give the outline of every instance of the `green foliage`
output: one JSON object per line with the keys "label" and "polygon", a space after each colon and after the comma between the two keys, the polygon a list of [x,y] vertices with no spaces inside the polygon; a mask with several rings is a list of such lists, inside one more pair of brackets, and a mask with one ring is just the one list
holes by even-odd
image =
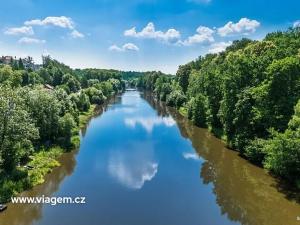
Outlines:
{"label": "green foliage", "polygon": [[113,92],[113,88],[112,84],[108,81],[103,81],[105,82],[102,82],[98,84],[97,84],[93,86],[99,90],[101,90],[104,95],[107,96],[111,96]]}
{"label": "green foliage", "polygon": [[107,98],[103,95],[102,91],[94,87],[90,87],[84,90],[85,94],[89,97],[89,100],[91,104],[103,104],[105,99]]}
{"label": "green foliage", "polygon": [[44,177],[47,173],[51,172],[53,168],[58,166],[60,165],[58,161],[57,160],[58,156],[59,156],[63,153],[63,149],[59,147],[52,147],[52,148],[45,150],[43,150],[37,153],[32,156],[31,157],[32,160],[30,161],[29,165],[33,167],[34,169],[28,171],[29,180],[30,182],[33,186],[44,182]]}
{"label": "green foliage", "polygon": [[1,203],[5,202],[10,201],[11,196],[15,196],[16,195],[22,191],[31,187],[33,187],[32,186],[28,177],[28,172],[22,169],[18,169],[11,172],[9,175],[5,174],[1,174],[0,185],[0,201]]}
{"label": "green foliage", "polygon": [[172,91],[172,87],[170,83],[169,83],[171,80],[171,78],[166,76],[160,76],[156,81],[155,85],[155,89],[154,91],[156,94],[158,99],[160,99],[162,101],[166,101],[167,95],[169,95]]}
{"label": "green foliage", "polygon": [[280,60],[275,60],[267,69],[268,81],[267,85],[268,91],[266,102],[268,106],[270,126],[280,131],[284,131],[287,127],[288,122],[293,114],[293,108],[297,102],[300,97],[300,58],[296,57],[288,57]]}
{"label": "green foliage", "polygon": [[166,100],[167,105],[172,106],[178,108],[179,108],[185,103],[186,99],[185,95],[184,94],[181,90],[175,90],[171,92],[168,96]]}
{"label": "green foliage", "polygon": [[69,93],[74,93],[79,91],[81,87],[80,86],[80,82],[73,76],[69,74],[65,74],[62,78],[62,81],[61,82],[65,88],[68,94]]}
{"label": "green foliage", "polygon": [[264,164],[265,167],[270,170],[277,175],[284,177],[290,181],[297,184],[300,180],[300,99],[295,107],[295,111],[294,115],[290,121],[287,128],[284,133],[280,133],[273,131],[273,138],[267,141],[264,150],[266,154],[266,158]]}
{"label": "green foliage", "polygon": [[189,81],[189,77],[191,69],[189,64],[185,65],[179,66],[179,68],[176,74],[176,76],[178,80],[179,85],[182,87],[183,92],[186,92],[188,87]]}
{"label": "green foliage", "polygon": [[75,99],[75,101],[79,110],[82,111],[88,111],[90,107],[90,101],[88,95],[84,94],[86,93],[81,92],[78,96],[78,99]]}
{"label": "green foliage", "polygon": [[59,122],[59,132],[58,137],[59,135],[59,141],[61,144],[61,146],[66,146],[64,147],[68,148],[72,147],[72,143],[71,139],[73,134],[72,132],[73,130],[76,126],[76,124],[73,117],[70,113],[66,113],[63,117],[60,117]]}
{"label": "green foliage", "polygon": [[81,128],[85,127],[89,120],[93,115],[96,107],[96,105],[91,105],[91,106],[88,111],[84,112],[81,112],[79,118],[80,118],[79,121],[80,121],[79,126]]}
{"label": "green foliage", "polygon": [[266,140],[262,139],[257,139],[257,138],[253,140],[246,146],[245,151],[245,156],[252,162],[256,164],[261,165],[263,162],[265,158],[266,153],[264,151],[264,147],[266,144]]}
{"label": "green foliage", "polygon": [[[32,186],[43,182],[44,176],[60,163],[55,159],[65,151],[79,147],[80,142],[79,129],[84,126],[93,114],[95,106],[90,106],[91,102],[94,104],[102,104],[106,98],[124,89],[124,84],[121,80],[120,72],[105,70],[78,70],[74,71],[69,67],[47,56],[43,58],[43,68],[37,71],[32,70],[34,64],[31,57],[25,59],[13,60],[10,65],[0,66],[0,202],[6,201],[12,196]],[[28,171],[22,166],[26,164],[34,167]],[[23,62],[26,62],[26,67],[31,67],[26,69]],[[82,76],[87,75],[88,80]],[[92,82],[87,82],[90,78]],[[89,83],[90,87],[86,86]]]}
{"label": "green foliage", "polygon": [[283,177],[287,179],[292,182],[295,182],[300,179],[300,136],[297,136],[293,131],[288,130],[283,133],[276,133],[273,139],[269,140],[265,146],[264,145],[264,150],[267,155],[264,164],[264,166],[275,174]]}
{"label": "green foliage", "polygon": [[198,96],[192,98],[187,104],[187,114],[189,119],[193,121],[194,124],[201,127],[205,127],[207,122],[207,101],[206,97],[201,94],[196,95]]}
{"label": "green foliage", "polygon": [[61,105],[54,93],[43,89],[34,89],[27,92],[26,100],[27,110],[29,111],[30,115],[34,122],[36,127],[39,129],[40,137],[40,142],[43,143],[48,142],[49,144],[54,142],[58,136],[59,121],[61,110]]}
{"label": "green foliage", "polygon": [[179,67],[175,79],[162,74],[151,73],[137,79],[137,86],[154,92],[157,98],[178,109],[182,110],[182,105],[187,111],[187,116],[198,126],[206,126],[217,135],[223,137],[228,146],[235,149],[254,163],[262,164],[270,171],[291,181],[300,182],[299,135],[299,110],[297,105],[293,119],[294,107],[300,98],[300,28],[295,28],[287,31],[268,34],[263,41],[253,41],[246,39],[236,41],[223,52],[216,54],[209,54]]}
{"label": "green foliage", "polygon": [[1,119],[0,128],[0,151],[1,157],[0,168],[7,172],[14,170],[16,166],[22,158],[25,158],[32,153],[33,149],[32,141],[36,140],[39,134],[38,131],[34,125],[29,113],[25,109],[24,104],[25,106],[24,100],[20,96],[20,92],[17,90],[14,91],[10,88],[6,86],[0,86],[0,121]]}

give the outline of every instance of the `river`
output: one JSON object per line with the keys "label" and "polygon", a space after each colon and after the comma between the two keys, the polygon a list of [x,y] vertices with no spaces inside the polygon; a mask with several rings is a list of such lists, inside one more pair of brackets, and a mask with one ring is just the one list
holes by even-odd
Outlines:
{"label": "river", "polygon": [[60,159],[61,166],[54,169],[53,173],[47,174],[45,183],[21,194],[21,196],[86,196],[86,204],[58,204],[54,206],[47,204],[9,204],[8,209],[0,214],[0,225],[202,225],[224,225],[239,224],[262,225],[290,225],[300,224],[296,217],[300,217],[300,205],[293,200],[293,194],[283,190],[277,181],[260,168],[255,166],[238,156],[236,152],[227,149],[222,142],[205,129],[197,128],[174,110],[154,101],[150,95],[145,94],[134,91],[129,91],[120,96],[116,96],[109,104],[103,106],[102,114],[94,117],[82,132],[80,149],[63,155]]}

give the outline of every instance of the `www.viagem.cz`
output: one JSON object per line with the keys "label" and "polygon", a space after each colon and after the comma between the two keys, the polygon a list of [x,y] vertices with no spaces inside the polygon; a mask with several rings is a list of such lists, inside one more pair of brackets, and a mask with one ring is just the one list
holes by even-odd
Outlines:
{"label": "www.viagem.cz", "polygon": [[81,196],[82,197],[50,197],[42,195],[43,196],[33,197],[12,197],[11,200],[12,203],[23,204],[50,204],[54,206],[54,205],[61,204],[85,204],[86,202],[86,198]]}

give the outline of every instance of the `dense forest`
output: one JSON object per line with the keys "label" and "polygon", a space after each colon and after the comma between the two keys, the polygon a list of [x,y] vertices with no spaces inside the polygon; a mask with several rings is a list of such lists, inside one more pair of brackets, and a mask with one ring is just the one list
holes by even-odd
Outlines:
{"label": "dense forest", "polygon": [[43,58],[43,66],[37,70],[34,70],[30,67],[26,68],[22,59],[13,59],[8,65],[4,64],[0,64],[0,178],[0,202],[6,201],[12,196],[36,184],[43,182],[43,178],[46,173],[50,172],[53,167],[58,165],[57,156],[66,151],[76,148],[79,143],[79,128],[89,114],[93,113],[95,106],[103,103],[106,99],[115,94],[125,89],[125,82],[121,76],[135,77],[137,75],[130,72],[122,72],[114,70],[87,69],[81,70],[74,70],[67,66],[53,59],[49,55]]}
{"label": "dense forest", "polygon": [[195,125],[208,128],[217,136],[223,139],[229,147],[238,151],[244,157],[256,164],[261,165],[275,175],[281,177],[300,188],[300,28],[294,28],[286,31],[270,33],[262,41],[254,41],[247,39],[237,40],[224,51],[218,54],[209,54],[187,64],[179,67],[175,77],[163,75],[159,73],[149,73],[134,80],[136,86],[154,92],[158,100],[165,101],[167,105],[177,108],[181,113],[189,118]]}

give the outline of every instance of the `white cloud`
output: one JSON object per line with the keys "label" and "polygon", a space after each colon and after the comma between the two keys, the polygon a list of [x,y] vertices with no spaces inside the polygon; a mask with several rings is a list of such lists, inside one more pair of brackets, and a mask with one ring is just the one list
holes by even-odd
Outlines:
{"label": "white cloud", "polygon": [[8,28],[4,33],[8,35],[33,35],[34,33],[34,32],[31,26],[21,26],[23,27],[18,27]]}
{"label": "white cloud", "polygon": [[218,53],[224,51],[227,47],[231,45],[233,43],[230,41],[226,42],[222,42],[214,43],[212,44],[210,50],[209,48],[208,52],[213,54]]}
{"label": "white cloud", "polygon": [[74,23],[71,18],[63,16],[55,17],[49,16],[51,17],[46,17],[46,18],[42,20],[40,19],[36,19],[28,21],[25,21],[24,24],[28,26],[35,26],[33,25],[40,26],[45,26],[49,25],[56,26],[63,28],[74,29]]}
{"label": "white cloud", "polygon": [[127,43],[125,44],[121,47],[125,50],[139,51],[139,48],[135,45],[131,43]]}
{"label": "white cloud", "polygon": [[186,40],[182,41],[181,40],[177,42],[178,45],[182,45],[189,46],[195,44],[207,42],[213,42],[215,41],[213,35],[215,31],[207,27],[203,26],[199,26],[196,31],[198,32],[192,36],[188,37]]}
{"label": "white cloud", "polygon": [[160,31],[156,31],[154,23],[150,22],[149,22],[146,27],[143,28],[140,32],[136,31],[136,27],[134,27],[128,30],[124,31],[124,35],[126,36],[138,38],[156,39],[161,40],[167,42],[172,42],[177,41],[180,37],[180,32],[172,28],[167,30],[166,32]]}
{"label": "white cloud", "polygon": [[54,16],[50,16],[43,19],[37,19],[26,21],[23,23],[27,26],[54,26],[62,28],[71,30],[70,36],[73,38],[84,38],[85,36],[84,34],[75,29],[75,25],[72,19],[73,18],[71,18],[64,16],[60,16],[56,17]]}
{"label": "white cloud", "polygon": [[247,18],[241,18],[239,22],[235,23],[234,23],[231,21],[226,24],[222,27],[218,28],[218,34],[223,37],[224,37],[230,34],[237,34],[241,33],[246,34],[255,32],[256,30],[260,25],[260,23],[259,22],[255,20],[251,20]]}
{"label": "white cloud", "polygon": [[120,51],[118,52],[124,51],[124,50],[116,45],[113,45],[109,47],[109,50],[112,51]]}
{"label": "white cloud", "polygon": [[139,51],[139,49],[135,44],[131,43],[127,43],[125,44],[121,47],[117,46],[118,45],[113,45],[109,47],[109,50],[112,51],[122,52],[129,51]]}
{"label": "white cloud", "polygon": [[84,38],[85,37],[84,34],[83,34],[78,31],[74,29],[70,34],[72,38]]}
{"label": "white cloud", "polygon": [[19,39],[18,43],[23,44],[42,44],[47,42],[44,40],[33,38],[24,37],[20,39]]}
{"label": "white cloud", "polygon": [[293,28],[295,28],[300,27],[300,20],[298,20],[293,23]]}

